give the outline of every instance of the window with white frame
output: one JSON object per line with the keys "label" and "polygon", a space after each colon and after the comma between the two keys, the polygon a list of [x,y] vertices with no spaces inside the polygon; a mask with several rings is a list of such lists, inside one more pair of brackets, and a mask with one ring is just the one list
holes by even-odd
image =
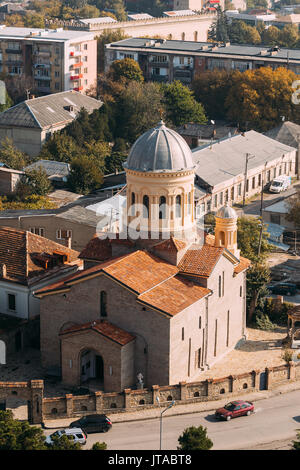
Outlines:
{"label": "window with white frame", "polygon": [[29,230],[30,232],[44,237],[45,231],[45,229],[41,227],[33,227],[29,228]]}
{"label": "window with white frame", "polygon": [[66,230],[58,229],[56,232],[56,239],[59,239],[72,238],[72,230]]}

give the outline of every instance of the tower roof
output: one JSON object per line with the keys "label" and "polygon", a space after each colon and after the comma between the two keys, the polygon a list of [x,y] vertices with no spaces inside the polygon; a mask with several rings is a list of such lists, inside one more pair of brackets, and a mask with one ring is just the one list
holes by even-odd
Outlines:
{"label": "tower roof", "polygon": [[191,150],[185,140],[176,132],[166,127],[162,120],[157,126],[147,131],[139,137],[132,147],[124,167],[128,169],[146,172],[176,171],[194,168]]}
{"label": "tower roof", "polygon": [[217,212],[216,217],[226,219],[226,218],[231,219],[235,219],[238,217],[236,211],[230,206],[229,205],[227,201],[225,205],[226,206],[221,207]]}

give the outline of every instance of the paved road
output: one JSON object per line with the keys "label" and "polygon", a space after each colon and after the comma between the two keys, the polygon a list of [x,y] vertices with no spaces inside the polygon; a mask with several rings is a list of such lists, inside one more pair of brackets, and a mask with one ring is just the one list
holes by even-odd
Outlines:
{"label": "paved road", "polygon": [[[207,412],[168,417],[166,412],[163,419],[163,450],[176,450],[178,437],[186,427],[203,425],[207,427],[208,435],[213,441],[215,450],[260,449],[268,448],[281,449],[288,448],[288,443],[296,437],[296,430],[300,428],[300,390],[279,395],[265,400],[260,400],[255,404],[256,412],[251,416],[237,418],[228,422],[215,420],[213,412]],[[88,449],[97,441],[106,441],[109,450],[159,450],[159,411],[158,409],[158,418],[149,420],[123,423],[115,423],[109,433],[89,434],[87,445],[83,448]],[[47,430],[47,435],[54,431]]]}
{"label": "paved road", "polygon": [[[297,191],[300,187],[299,181],[292,186],[287,190],[279,194],[266,192],[264,193],[263,202],[263,208],[264,208],[278,201],[284,197],[290,196]],[[243,208],[237,210],[238,215],[241,216],[242,214],[246,215],[260,216],[260,204],[261,206],[260,194],[255,200],[249,203]]]}

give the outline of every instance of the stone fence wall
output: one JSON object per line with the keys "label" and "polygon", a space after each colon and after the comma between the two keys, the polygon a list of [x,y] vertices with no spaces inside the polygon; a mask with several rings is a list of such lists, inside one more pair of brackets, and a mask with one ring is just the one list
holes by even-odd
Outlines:
{"label": "stone fence wall", "polygon": [[161,405],[166,405],[171,401],[175,400],[175,404],[183,404],[216,400],[225,397],[229,399],[234,396],[261,390],[270,390],[287,382],[300,380],[300,363],[291,362],[288,364],[267,368],[261,371],[257,370],[242,374],[221,378],[189,383],[184,382],[171,386],[163,386],[153,385],[151,389],[134,390],[126,389],[121,393],[106,393],[99,391],[89,395],[79,396],[69,394],[64,397],[43,399],[43,419],[70,418],[92,413],[105,413],[110,414],[118,412],[131,411],[148,408],[157,407],[157,396]]}
{"label": "stone fence wall", "polygon": [[184,15],[176,17],[156,17],[148,19],[144,19],[132,21],[119,21],[111,23],[105,23],[100,21],[96,23],[85,24],[73,19],[67,20],[51,19],[45,21],[46,28],[48,26],[62,27],[69,29],[75,29],[92,31],[105,28],[104,29],[126,28],[131,27],[145,25],[161,23],[175,22],[179,23],[196,20],[208,19],[212,19],[216,16],[216,12],[212,12],[208,13],[204,13],[193,15]]}

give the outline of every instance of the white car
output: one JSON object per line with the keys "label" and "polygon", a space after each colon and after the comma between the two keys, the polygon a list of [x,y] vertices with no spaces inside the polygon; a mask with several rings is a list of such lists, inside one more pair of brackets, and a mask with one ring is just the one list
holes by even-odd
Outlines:
{"label": "white car", "polygon": [[63,436],[64,435],[66,435],[68,439],[75,443],[79,442],[81,445],[85,445],[87,440],[87,436],[86,435],[81,428],[68,428],[66,429],[58,430],[51,434],[51,435],[47,436],[46,441],[47,444],[53,444],[53,440],[52,437],[58,436],[59,438]]}

